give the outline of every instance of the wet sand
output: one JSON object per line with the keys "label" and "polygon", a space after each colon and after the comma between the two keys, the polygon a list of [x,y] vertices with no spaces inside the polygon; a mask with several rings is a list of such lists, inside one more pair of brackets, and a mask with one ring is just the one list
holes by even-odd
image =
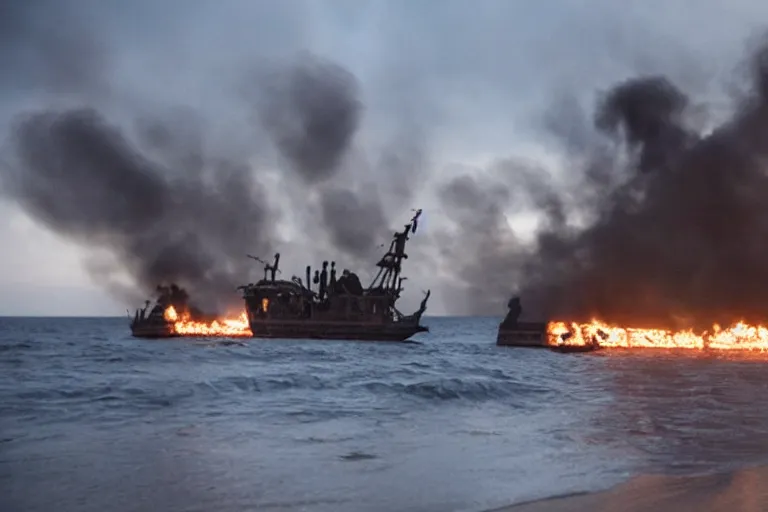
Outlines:
{"label": "wet sand", "polygon": [[708,512],[760,512],[768,510],[768,467],[745,469],[730,473],[703,476],[683,477],[649,475],[637,477],[604,492],[574,495],[526,503],[497,509],[492,512],[574,512],[578,511],[601,512],[680,512],[685,511]]}

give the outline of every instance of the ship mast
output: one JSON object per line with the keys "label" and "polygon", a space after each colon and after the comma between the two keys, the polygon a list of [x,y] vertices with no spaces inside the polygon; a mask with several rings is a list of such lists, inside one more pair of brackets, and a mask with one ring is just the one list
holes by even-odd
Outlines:
{"label": "ship mast", "polygon": [[400,296],[401,282],[399,279],[401,271],[402,260],[408,257],[405,253],[405,247],[406,243],[409,239],[408,234],[415,233],[418,223],[418,219],[422,213],[422,209],[416,209],[414,215],[409,223],[405,225],[403,231],[395,233],[388,250],[377,264],[380,269],[368,288],[368,292],[377,291],[382,291],[386,293],[391,294],[396,298]]}

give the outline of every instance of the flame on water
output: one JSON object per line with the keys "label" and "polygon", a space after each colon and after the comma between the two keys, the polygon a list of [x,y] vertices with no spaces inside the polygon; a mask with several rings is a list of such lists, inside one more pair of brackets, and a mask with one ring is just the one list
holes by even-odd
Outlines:
{"label": "flame on water", "polygon": [[164,313],[164,318],[168,321],[173,323],[174,331],[178,334],[184,336],[211,336],[234,337],[249,337],[252,335],[245,311],[238,316],[239,317],[218,319],[209,323],[193,321],[189,319],[189,315],[185,313],[179,315],[173,306],[169,306]]}
{"label": "flame on water", "polygon": [[716,324],[710,330],[700,334],[687,330],[674,332],[660,329],[644,329],[617,327],[595,320],[588,323],[550,322],[547,327],[548,344],[559,346],[581,346],[595,343],[601,347],[610,348],[648,348],[732,350],[768,352],[768,327],[750,325],[740,321],[725,329]]}

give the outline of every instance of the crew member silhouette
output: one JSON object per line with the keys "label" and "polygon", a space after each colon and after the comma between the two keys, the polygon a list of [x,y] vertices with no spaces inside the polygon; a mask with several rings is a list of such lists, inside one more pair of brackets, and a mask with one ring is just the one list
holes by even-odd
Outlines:
{"label": "crew member silhouette", "polygon": [[336,276],[335,261],[332,261],[331,264],[330,274],[329,287],[330,290],[335,292],[336,284],[337,283]]}
{"label": "crew member silhouette", "polygon": [[319,297],[321,301],[324,300],[327,291],[328,275],[327,266],[328,268],[328,261],[323,261],[322,266],[322,270],[320,274],[319,293]]}
{"label": "crew member silhouette", "polygon": [[515,296],[511,298],[508,304],[509,311],[508,312],[502,323],[502,327],[509,328],[513,328],[517,326],[519,318],[522,312],[520,298]]}

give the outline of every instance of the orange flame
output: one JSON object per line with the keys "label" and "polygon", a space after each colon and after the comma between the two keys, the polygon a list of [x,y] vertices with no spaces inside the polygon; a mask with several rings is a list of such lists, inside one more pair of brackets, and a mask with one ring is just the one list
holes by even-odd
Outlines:
{"label": "orange flame", "polygon": [[[613,326],[597,320],[586,323],[550,322],[547,327],[548,341],[549,345],[562,346],[582,346],[594,342],[602,348],[646,348],[731,350],[768,352],[768,327],[749,325],[743,322],[739,322],[724,330],[718,325],[714,325],[711,330],[698,334],[689,329],[675,332],[661,329],[642,329]],[[571,335],[563,338],[564,333]]]}
{"label": "orange flame", "polygon": [[164,315],[163,315],[165,320],[170,322],[174,322],[178,319],[178,315],[174,307],[170,306],[164,311]]}
{"label": "orange flame", "polygon": [[248,337],[252,336],[247,317],[245,312],[241,313],[238,317],[230,318],[217,319],[209,323],[192,321],[187,313],[178,314],[173,306],[169,306],[164,312],[164,317],[168,322],[173,322],[174,331],[181,336],[210,336],[233,337]]}

